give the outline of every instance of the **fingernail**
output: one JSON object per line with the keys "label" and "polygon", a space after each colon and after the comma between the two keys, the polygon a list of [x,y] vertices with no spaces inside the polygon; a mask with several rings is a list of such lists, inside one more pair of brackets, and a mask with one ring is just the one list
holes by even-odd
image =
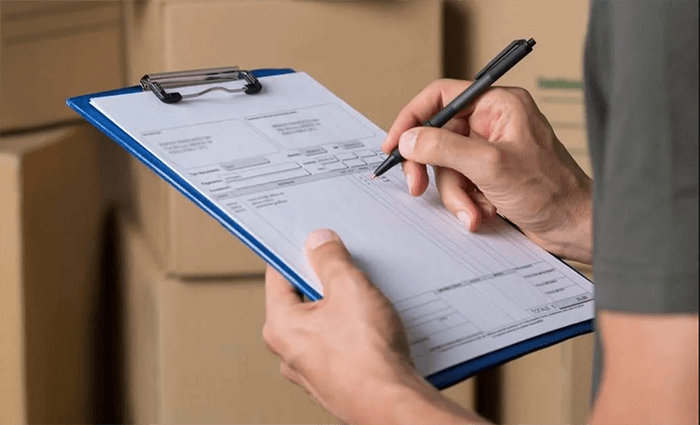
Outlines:
{"label": "fingernail", "polygon": [[328,242],[332,241],[339,240],[338,236],[332,231],[327,229],[319,229],[310,234],[307,240],[307,248],[313,250]]}
{"label": "fingernail", "polygon": [[406,178],[409,194],[413,195],[412,194],[412,188],[414,187],[415,179],[414,175],[410,173],[408,173],[406,174]]}
{"label": "fingernail", "polygon": [[459,220],[465,224],[467,228],[470,228],[470,221],[471,221],[469,212],[463,211],[458,211],[456,215]]}
{"label": "fingernail", "polygon": [[400,136],[399,143],[399,149],[400,153],[404,156],[411,154],[413,151],[416,143],[417,133],[410,130],[405,132]]}

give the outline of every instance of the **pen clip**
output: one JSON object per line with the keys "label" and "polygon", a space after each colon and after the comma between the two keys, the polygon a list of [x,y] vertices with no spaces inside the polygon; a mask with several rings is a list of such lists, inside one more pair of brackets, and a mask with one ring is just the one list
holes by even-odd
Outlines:
{"label": "pen clip", "polygon": [[521,45],[527,41],[523,39],[513,41],[505,48],[494,58],[481,70],[475,75],[475,80],[478,79],[495,66],[514,50]]}

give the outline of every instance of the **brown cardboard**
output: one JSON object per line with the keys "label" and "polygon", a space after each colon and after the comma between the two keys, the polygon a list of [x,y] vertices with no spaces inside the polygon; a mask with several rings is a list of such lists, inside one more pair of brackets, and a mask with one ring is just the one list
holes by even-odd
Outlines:
{"label": "brown cardboard", "polygon": [[506,424],[523,424],[587,423],[590,414],[589,393],[591,388],[593,335],[586,335],[531,354],[501,366],[498,372],[500,378],[498,400],[500,405],[499,422]]}
{"label": "brown cardboard", "polygon": [[543,113],[550,121],[557,135],[584,169],[590,174],[587,147],[582,86],[583,64],[583,50],[587,25],[589,0],[449,0],[446,5],[446,14],[451,17],[446,22],[446,72],[449,77],[470,79],[513,39],[534,38],[537,43],[532,53],[498,81],[497,85],[523,87],[529,90]]}
{"label": "brown cardboard", "polygon": [[102,209],[97,160],[96,131],[82,126],[0,138],[0,394],[0,423],[86,423],[95,421],[93,392],[94,376],[94,299],[98,285],[99,232]]}
{"label": "brown cardboard", "polygon": [[[129,79],[132,84],[148,72],[235,65],[250,68],[275,67],[291,67],[309,74],[382,127],[388,128],[401,108],[428,83],[442,75],[442,24],[441,1],[399,2],[248,1],[149,1],[128,3],[126,20],[128,29]],[[134,165],[137,216],[150,242],[155,246],[157,255],[170,274],[180,276],[236,275],[263,271],[263,263],[211,218],[140,165]]]}
{"label": "brown cardboard", "polygon": [[473,411],[476,409],[476,378],[472,378],[453,386],[442,391],[442,394],[462,406]]}
{"label": "brown cardboard", "polygon": [[158,266],[143,235],[131,221],[122,217],[120,233],[124,280],[125,364],[129,412],[127,421],[138,423],[337,423],[336,419],[312,402],[303,390],[284,380],[279,371],[279,361],[265,348],[261,335],[264,318],[264,285],[261,277],[192,282],[170,277]]}
{"label": "brown cardboard", "polygon": [[65,104],[66,98],[86,93],[116,88],[124,84],[125,68],[121,2],[105,1],[77,2],[73,1],[2,1],[2,8],[0,34],[0,130],[5,131],[43,126],[79,118]]}

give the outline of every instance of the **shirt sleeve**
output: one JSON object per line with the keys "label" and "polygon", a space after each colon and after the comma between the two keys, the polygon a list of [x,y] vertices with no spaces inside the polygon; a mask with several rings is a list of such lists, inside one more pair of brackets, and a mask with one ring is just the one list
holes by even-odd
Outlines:
{"label": "shirt sleeve", "polygon": [[698,312],[698,1],[658,1],[654,2],[610,2],[608,46],[597,46],[607,50],[609,69],[604,81],[593,82],[607,89],[605,105],[591,112],[604,116],[599,133],[602,140],[600,146],[591,146],[591,150],[599,153],[595,176],[594,268],[596,280],[596,306],[601,309],[647,313]]}

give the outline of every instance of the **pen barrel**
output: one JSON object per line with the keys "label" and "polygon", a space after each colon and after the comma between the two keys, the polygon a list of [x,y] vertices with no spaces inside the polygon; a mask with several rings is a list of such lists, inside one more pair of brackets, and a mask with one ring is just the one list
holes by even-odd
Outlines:
{"label": "pen barrel", "polygon": [[454,99],[443,109],[430,119],[423,124],[423,126],[439,128],[443,126],[461,110],[468,104],[473,101],[479,96],[493,83],[494,80],[488,73],[472,83],[468,88]]}

